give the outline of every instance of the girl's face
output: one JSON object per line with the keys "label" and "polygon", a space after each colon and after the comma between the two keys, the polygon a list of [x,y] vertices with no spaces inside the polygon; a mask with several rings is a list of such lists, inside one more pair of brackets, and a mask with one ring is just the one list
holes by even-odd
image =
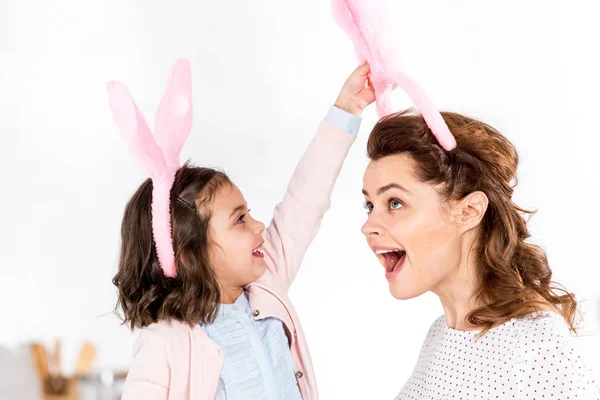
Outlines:
{"label": "girl's face", "polygon": [[398,299],[406,299],[418,296],[428,291],[436,291],[441,284],[457,274],[461,257],[461,237],[464,232],[464,225],[454,222],[452,204],[444,203],[433,185],[421,182],[415,175],[415,164],[410,156],[402,154],[384,157],[369,164],[364,175],[363,188],[368,214],[368,218],[362,229],[369,245],[385,269],[385,275],[388,281],[391,294]]}
{"label": "girl's face", "polygon": [[265,272],[264,254],[260,249],[264,241],[262,235],[265,227],[263,223],[255,220],[250,216],[245,199],[239,189],[234,185],[226,185],[216,194],[212,207],[212,214],[209,225],[209,243],[210,261],[223,291],[236,290],[257,280]]}

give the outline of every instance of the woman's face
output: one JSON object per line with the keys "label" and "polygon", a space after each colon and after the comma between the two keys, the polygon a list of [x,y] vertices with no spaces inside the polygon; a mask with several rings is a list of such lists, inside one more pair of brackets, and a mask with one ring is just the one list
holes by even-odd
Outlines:
{"label": "woman's face", "polygon": [[461,262],[461,249],[464,224],[455,222],[458,215],[454,204],[443,201],[433,185],[419,181],[416,176],[414,159],[405,154],[384,157],[376,161],[371,161],[364,174],[363,187],[368,217],[362,229],[369,245],[385,269],[385,273],[391,294],[398,299],[409,299],[430,291],[434,291],[447,280],[457,273]]}

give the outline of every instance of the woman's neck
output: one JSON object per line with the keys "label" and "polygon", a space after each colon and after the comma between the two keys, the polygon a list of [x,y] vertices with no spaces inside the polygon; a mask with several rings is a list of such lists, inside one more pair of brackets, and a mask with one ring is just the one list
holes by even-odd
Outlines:
{"label": "woman's neck", "polygon": [[473,295],[475,288],[469,281],[466,282],[458,280],[457,281],[445,284],[443,288],[435,291],[441,301],[445,316],[447,326],[453,329],[460,330],[473,330],[478,328],[468,326],[466,320],[471,311],[480,306],[477,302]]}
{"label": "woman's neck", "polygon": [[473,310],[483,305],[474,295],[478,287],[477,282],[476,266],[472,249],[473,248],[472,241],[466,240],[462,247],[461,255],[459,265],[455,272],[442,281],[433,291],[439,298],[443,307],[447,326],[453,329],[460,330],[474,330],[479,328],[467,325],[466,318]]}

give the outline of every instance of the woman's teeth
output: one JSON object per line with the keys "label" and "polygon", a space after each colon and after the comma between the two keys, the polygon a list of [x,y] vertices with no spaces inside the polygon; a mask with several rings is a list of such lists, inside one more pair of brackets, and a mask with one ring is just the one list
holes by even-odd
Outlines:
{"label": "woman's teeth", "polygon": [[404,250],[397,249],[395,250],[376,250],[375,253],[378,254],[384,254],[394,252],[399,252]]}

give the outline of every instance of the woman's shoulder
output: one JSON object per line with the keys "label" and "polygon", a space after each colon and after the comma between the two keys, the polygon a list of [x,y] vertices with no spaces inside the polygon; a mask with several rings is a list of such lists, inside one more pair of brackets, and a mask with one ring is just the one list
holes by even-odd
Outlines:
{"label": "woman's shoulder", "polygon": [[515,338],[515,354],[523,357],[528,358],[534,355],[544,356],[548,354],[565,354],[572,355],[574,351],[574,338],[567,323],[561,315],[552,311],[538,311],[519,318],[511,320],[513,327]]}
{"label": "woman's shoulder", "polygon": [[540,340],[554,338],[556,339],[566,337],[571,338],[569,326],[561,315],[553,311],[544,310],[531,313],[521,317],[512,319],[511,322],[517,335],[522,338],[538,339]]}
{"label": "woman's shoulder", "polygon": [[430,325],[429,332],[432,332],[443,331],[446,326],[446,322],[445,315],[443,314],[438,317],[438,318],[434,320],[432,324]]}
{"label": "woman's shoulder", "polygon": [[441,315],[441,316],[434,320],[430,326],[428,330],[427,334],[425,338],[425,342],[427,342],[444,335],[447,326],[446,323],[445,315]]}
{"label": "woman's shoulder", "polygon": [[514,372],[519,378],[519,384],[527,394],[544,393],[548,396],[554,394],[556,398],[563,398],[564,393],[577,393],[580,398],[598,399],[600,395],[600,390],[592,377],[592,373],[585,364],[575,345],[575,338],[569,328],[568,324],[560,314],[550,311],[541,311],[517,319],[513,321],[515,329],[515,343],[512,361]]}

